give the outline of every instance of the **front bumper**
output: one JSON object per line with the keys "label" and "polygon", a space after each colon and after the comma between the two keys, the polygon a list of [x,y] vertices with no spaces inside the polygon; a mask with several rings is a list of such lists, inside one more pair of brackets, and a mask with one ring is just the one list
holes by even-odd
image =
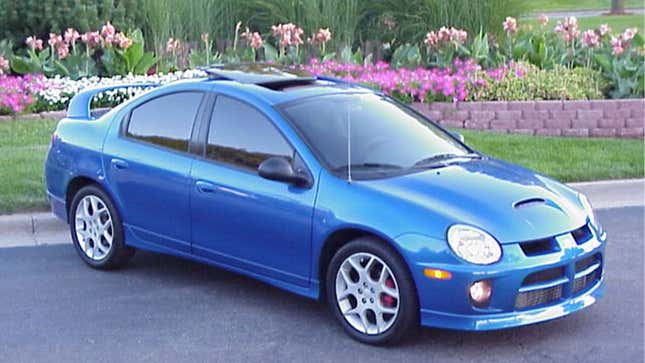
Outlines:
{"label": "front bumper", "polygon": [[586,292],[582,294],[568,299],[564,299],[560,302],[556,304],[529,310],[481,315],[463,315],[446,313],[422,309],[420,313],[421,325],[426,326],[452,329],[480,331],[502,329],[532,324],[547,321],[565,316],[589,306],[594,303],[603,296],[605,287],[602,278]]}
{"label": "front bumper", "polygon": [[[588,236],[575,235],[578,230],[545,239],[552,241],[552,249],[532,254],[524,243],[504,244],[502,261],[489,266],[480,266],[464,263],[416,263],[414,273],[419,295],[421,325],[425,326],[464,330],[492,330],[532,324],[558,318],[580,310],[596,302],[604,293],[604,252],[606,235],[598,236],[592,227],[588,227]],[[471,284],[480,280],[488,280],[492,286],[491,298],[485,307],[477,307],[470,301],[468,290]],[[419,273],[426,267],[449,271],[452,276],[450,280],[437,280],[426,277]]]}

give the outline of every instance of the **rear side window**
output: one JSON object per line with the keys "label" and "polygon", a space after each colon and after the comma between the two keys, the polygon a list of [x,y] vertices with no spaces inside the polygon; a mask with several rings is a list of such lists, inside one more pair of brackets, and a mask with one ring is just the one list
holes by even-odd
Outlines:
{"label": "rear side window", "polygon": [[291,161],[295,152],[268,118],[254,108],[242,102],[226,97],[218,96],[211,120],[207,146],[207,158],[239,167],[256,171],[261,162],[272,156],[281,156]]}
{"label": "rear side window", "polygon": [[187,151],[193,125],[203,96],[203,92],[180,92],[153,99],[133,109],[126,133],[128,137],[179,151]]}

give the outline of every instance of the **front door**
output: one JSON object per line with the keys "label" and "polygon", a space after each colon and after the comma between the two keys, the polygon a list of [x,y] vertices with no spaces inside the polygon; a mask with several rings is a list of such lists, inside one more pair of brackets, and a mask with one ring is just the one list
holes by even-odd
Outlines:
{"label": "front door", "polygon": [[257,174],[257,166],[270,156],[281,156],[293,161],[297,157],[295,151],[268,117],[248,104],[228,97],[218,95],[210,123],[205,158],[194,162],[192,173],[194,184],[191,192],[193,233],[192,238],[193,252],[223,263],[271,278],[303,286],[308,285],[310,262],[310,240],[315,188],[303,188],[281,182],[264,179]]}

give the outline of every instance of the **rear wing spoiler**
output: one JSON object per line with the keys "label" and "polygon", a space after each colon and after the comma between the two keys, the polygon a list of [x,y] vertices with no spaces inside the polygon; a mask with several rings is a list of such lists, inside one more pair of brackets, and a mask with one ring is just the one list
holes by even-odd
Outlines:
{"label": "rear wing spoiler", "polygon": [[76,119],[83,119],[90,120],[94,118],[91,112],[91,103],[94,97],[104,92],[107,92],[119,89],[138,88],[149,88],[158,87],[159,83],[132,83],[128,84],[121,84],[98,87],[86,89],[76,94],[70,101],[67,112],[67,118]]}

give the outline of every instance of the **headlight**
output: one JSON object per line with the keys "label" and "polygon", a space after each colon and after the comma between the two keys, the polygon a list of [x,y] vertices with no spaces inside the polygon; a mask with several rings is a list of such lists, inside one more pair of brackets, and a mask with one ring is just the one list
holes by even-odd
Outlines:
{"label": "headlight", "polygon": [[585,211],[588,216],[591,225],[592,225],[599,233],[601,229],[599,225],[592,207],[591,204],[588,199],[584,194],[580,193],[578,193],[578,198]]}
{"label": "headlight", "polygon": [[468,262],[476,264],[491,264],[497,262],[501,257],[502,252],[499,244],[492,236],[480,229],[470,226],[457,224],[450,227],[447,234],[448,244],[457,256]]}

